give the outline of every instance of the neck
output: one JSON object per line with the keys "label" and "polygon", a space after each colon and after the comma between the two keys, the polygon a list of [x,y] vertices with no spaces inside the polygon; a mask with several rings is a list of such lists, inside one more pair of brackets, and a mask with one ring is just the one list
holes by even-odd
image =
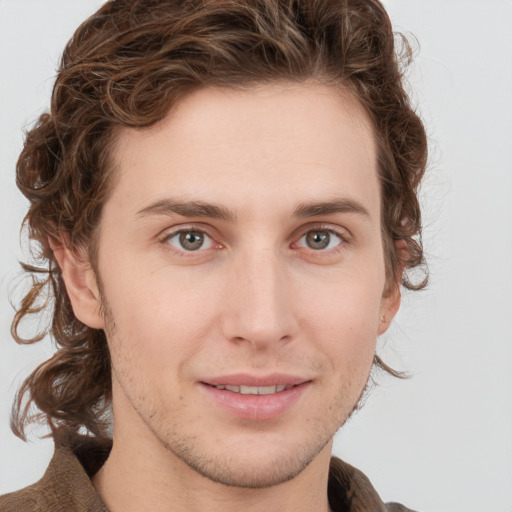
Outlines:
{"label": "neck", "polygon": [[114,433],[114,443],[108,460],[93,479],[93,484],[111,512],[133,512],[141,510],[151,510],[155,512],[231,512],[243,510],[249,512],[328,512],[327,487],[331,443],[329,443],[303,471],[289,481],[274,486],[263,488],[242,488],[229,486],[215,482],[197,473],[166,448],[150,433],[124,432],[118,429]]}

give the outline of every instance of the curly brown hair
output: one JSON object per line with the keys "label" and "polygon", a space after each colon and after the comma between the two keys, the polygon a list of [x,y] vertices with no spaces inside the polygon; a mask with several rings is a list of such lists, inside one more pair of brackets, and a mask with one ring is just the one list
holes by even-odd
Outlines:
{"label": "curly brown hair", "polygon": [[[59,268],[48,241],[66,237],[71,248],[85,250],[93,263],[97,253],[95,237],[104,203],[114,185],[115,173],[109,158],[117,127],[147,127],[164,118],[172,105],[194,89],[209,86],[240,88],[276,81],[313,81],[348,90],[359,100],[372,120],[378,145],[379,168],[382,191],[382,229],[388,283],[394,283],[400,271],[424,265],[417,190],[427,162],[426,132],[404,89],[403,72],[412,55],[406,39],[393,33],[388,15],[379,0],[110,0],[78,28],[64,51],[52,95],[50,112],[42,115],[28,134],[17,165],[17,186],[31,203],[25,221],[30,239],[38,251],[38,262],[22,267],[32,275],[33,284],[15,315],[11,331],[18,344],[39,342],[46,331],[24,340],[19,333],[20,321],[49,307],[53,316],[49,330],[59,348],[53,357],[38,367],[22,384],[13,407],[12,429],[21,438],[29,421],[46,421],[54,436],[81,430],[96,436],[108,436],[111,389],[110,361],[105,332],[85,326],[74,315]],[[424,287],[427,279],[414,286],[403,273],[402,285],[413,290]],[[395,375],[400,375],[375,356],[375,364]],[[408,250],[398,251],[396,242],[402,240]]]}

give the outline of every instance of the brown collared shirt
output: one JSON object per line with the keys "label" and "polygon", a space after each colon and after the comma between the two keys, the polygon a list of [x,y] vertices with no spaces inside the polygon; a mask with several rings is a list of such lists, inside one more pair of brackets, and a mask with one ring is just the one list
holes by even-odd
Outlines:
{"label": "brown collared shirt", "polygon": [[[40,481],[21,490],[0,497],[0,512],[109,512],[106,506],[92,484],[91,478],[106,461],[111,447],[110,441],[82,437],[66,447],[57,447],[48,469]],[[328,491],[329,502],[333,512],[414,512],[398,504],[392,503],[384,504],[368,479],[362,472],[337,458],[331,458]]]}

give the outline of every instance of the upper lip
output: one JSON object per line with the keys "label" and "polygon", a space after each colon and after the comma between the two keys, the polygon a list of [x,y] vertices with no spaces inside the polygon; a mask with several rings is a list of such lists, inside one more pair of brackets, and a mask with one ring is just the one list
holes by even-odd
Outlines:
{"label": "upper lip", "polygon": [[311,379],[289,374],[276,373],[264,376],[259,376],[241,373],[209,378],[200,381],[203,383],[213,386],[227,385],[232,386],[246,386],[261,387],[279,385],[295,386],[310,381]]}

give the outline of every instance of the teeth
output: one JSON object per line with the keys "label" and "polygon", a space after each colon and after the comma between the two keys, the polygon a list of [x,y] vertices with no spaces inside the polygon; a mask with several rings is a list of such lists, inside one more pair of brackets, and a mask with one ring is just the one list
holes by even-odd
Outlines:
{"label": "teeth", "polygon": [[215,387],[221,390],[225,390],[246,395],[268,395],[283,391],[294,386],[285,385],[261,386],[244,386],[216,385]]}
{"label": "teeth", "polygon": [[257,388],[258,390],[258,394],[261,395],[265,395],[274,394],[276,391],[277,386],[266,386]]}
{"label": "teeth", "polygon": [[243,394],[247,395],[248,394],[254,395],[258,394],[258,387],[248,386],[242,386],[244,385],[240,386],[240,393]]}

